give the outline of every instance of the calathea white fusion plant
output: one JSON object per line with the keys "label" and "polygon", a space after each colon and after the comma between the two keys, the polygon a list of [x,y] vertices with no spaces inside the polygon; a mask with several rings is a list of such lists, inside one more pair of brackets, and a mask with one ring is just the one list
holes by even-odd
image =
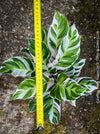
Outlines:
{"label": "calathea white fusion plant", "polygon": [[[65,16],[56,11],[55,12],[53,20],[48,32],[46,28],[42,27],[42,57],[43,79],[43,93],[44,91],[43,97],[44,107],[43,105],[44,111],[44,115],[50,123],[58,124],[58,123],[60,119],[61,111],[60,107],[61,103],[61,101],[68,101],[73,105],[75,105],[75,100],[79,97],[83,95],[86,95],[90,93],[95,89],[97,88],[97,82],[88,77],[78,77],[82,68],[83,67],[85,63],[85,59],[78,58],[80,53],[80,37],[76,28],[75,25],[69,26],[69,25]],[[36,89],[35,68],[35,40],[34,38],[30,38],[28,39],[29,43],[29,48],[27,49],[22,49],[22,52],[26,53],[28,56],[28,58],[24,57],[14,57],[10,58],[2,63],[0,70],[0,74],[9,73],[15,77],[19,76],[24,77],[25,77],[25,80],[18,85],[17,89],[12,98],[12,100],[19,99],[27,99],[31,98],[35,98],[29,102],[29,111],[32,112],[36,110]]]}

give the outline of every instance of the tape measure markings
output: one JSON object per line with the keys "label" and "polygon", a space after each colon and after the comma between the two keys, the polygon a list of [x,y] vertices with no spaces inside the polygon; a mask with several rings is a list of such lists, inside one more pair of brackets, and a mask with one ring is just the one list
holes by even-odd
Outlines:
{"label": "tape measure markings", "polygon": [[44,127],[43,112],[43,94],[42,79],[42,54],[41,39],[42,39],[41,36],[41,11],[40,4],[40,0],[34,0],[34,14],[35,30],[35,51],[36,67],[36,95],[37,101],[36,99],[37,111],[37,128],[41,125],[43,127]]}

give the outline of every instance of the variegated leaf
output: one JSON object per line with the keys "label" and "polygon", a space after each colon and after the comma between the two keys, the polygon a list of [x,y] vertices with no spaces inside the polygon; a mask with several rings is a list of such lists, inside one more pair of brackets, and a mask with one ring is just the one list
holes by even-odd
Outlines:
{"label": "variegated leaf", "polygon": [[35,77],[33,77],[25,79],[23,82],[21,82],[17,88],[17,89],[12,98],[12,100],[19,99],[25,99],[32,98],[36,93],[36,82]]}
{"label": "variegated leaf", "polygon": [[49,121],[54,124],[58,124],[58,123],[60,119],[60,101],[56,99],[55,99],[48,94],[50,93],[45,93],[44,96],[44,108],[43,106],[44,110],[44,115],[47,119]]}
{"label": "variegated leaf", "polygon": [[20,51],[24,53],[25,55],[26,53],[27,58],[28,58],[34,62],[34,59],[29,50],[30,49],[23,49]]}
{"label": "variegated leaf", "polygon": [[7,69],[10,71],[6,73],[11,73],[13,76],[18,77],[19,76],[26,77],[28,73],[33,72],[34,69],[32,61],[27,58],[21,57],[13,57],[9,59],[4,62],[3,62],[1,66],[3,67],[1,69],[2,73],[1,71],[2,74],[5,73],[6,68]]}
{"label": "variegated leaf", "polygon": [[56,56],[56,59],[52,62],[51,66],[56,66],[57,69],[61,69],[63,70],[70,67],[73,63],[74,65],[74,63],[78,57],[80,53],[80,37],[76,28],[75,25],[72,25],[70,28],[69,32],[68,32],[67,36],[65,36],[59,48],[58,52]]}
{"label": "variegated leaf", "polygon": [[[48,47],[45,43],[46,42],[42,42],[42,62],[45,66],[46,65],[49,63],[50,56],[51,58],[51,53]],[[33,38],[29,38],[29,50],[35,62],[35,40]]]}
{"label": "variegated leaf", "polygon": [[0,75],[2,75],[4,73],[11,73],[11,70],[9,68],[5,67],[1,67],[0,70]]}
{"label": "variegated leaf", "polygon": [[54,67],[49,67],[48,70],[49,73],[52,74],[56,74],[57,73],[57,69]]}
{"label": "variegated leaf", "polygon": [[[12,98],[12,100],[19,99],[24,99],[33,98],[31,97],[35,96],[36,90],[36,82],[35,77],[31,77],[26,79],[22,82],[21,82],[17,88],[16,92],[15,93]],[[43,75],[43,92],[45,92],[46,91],[49,80],[46,76]]]}
{"label": "variegated leaf", "polygon": [[68,28],[69,28],[67,20],[65,16],[56,11],[55,10],[55,14],[53,20],[53,21],[49,29],[48,36],[48,44],[52,53],[52,56],[55,57],[55,55],[56,55],[60,44],[62,40],[67,34]]}
{"label": "variegated leaf", "polygon": [[31,100],[28,105],[28,108],[30,112],[32,112],[36,111],[36,98],[32,100]]}
{"label": "variegated leaf", "polygon": [[28,38],[29,44],[29,51],[35,63],[35,42],[34,38]]}
{"label": "variegated leaf", "polygon": [[97,89],[97,82],[91,78],[87,77],[80,77],[76,79],[77,83],[82,86],[85,90],[84,94],[88,94],[92,92],[93,90]]}
{"label": "variegated leaf", "polygon": [[66,74],[62,73],[61,73],[58,78],[57,81],[57,83],[52,86],[49,90],[50,91],[50,95],[53,96],[53,97],[58,99],[62,101],[69,100],[74,100],[78,98],[83,93],[85,89],[83,88],[78,84],[77,83],[77,82],[69,78]]}
{"label": "variegated leaf", "polygon": [[[60,112],[61,114],[60,109],[60,101],[56,99],[54,99],[54,98],[50,96],[48,92],[45,92],[43,98],[43,103],[44,115],[47,119],[49,121],[54,124],[58,124],[58,123],[60,119]],[[36,110],[36,99],[32,100],[31,100],[29,104],[29,111],[32,112]]]}
{"label": "variegated leaf", "polygon": [[[29,44],[29,52],[33,58],[33,59],[35,63],[35,39],[33,38],[28,38]],[[47,36],[48,32],[47,29],[42,26],[41,30],[42,34],[42,43],[43,41],[42,46],[42,52],[43,50],[44,52],[43,47],[45,47],[47,51],[48,47],[46,44],[47,42]],[[48,54],[50,55],[50,50],[48,50]],[[44,53],[43,51],[42,55]],[[46,50],[45,52],[47,53]],[[43,60],[44,60],[44,59],[43,58]]]}
{"label": "variegated leaf", "polygon": [[78,58],[80,59],[77,59],[73,65],[74,69],[74,75],[71,77],[75,79],[78,75],[79,76],[80,73],[82,68],[85,64],[85,59],[84,59]]}
{"label": "variegated leaf", "polygon": [[47,85],[48,86],[50,80],[49,79],[46,75],[43,75],[43,91],[44,93],[47,89]]}
{"label": "variegated leaf", "polygon": [[48,46],[43,42],[42,43],[42,60],[43,58],[42,63],[46,66],[49,62],[49,60],[51,56],[51,53]]}
{"label": "variegated leaf", "polygon": [[78,77],[81,71],[81,70],[85,63],[85,59],[79,59],[81,58],[77,59],[73,65],[65,70],[64,69],[64,73],[66,73],[69,77],[74,79]]}
{"label": "variegated leaf", "polygon": [[68,68],[63,71],[65,73],[71,78],[73,75],[74,77],[75,68],[73,66],[72,64],[72,66]]}
{"label": "variegated leaf", "polygon": [[30,54],[29,50],[27,49],[22,49],[21,51],[25,53],[25,54],[29,56]]}
{"label": "variegated leaf", "polygon": [[42,43],[43,41],[46,45],[47,43],[47,36],[48,32],[46,28],[42,26],[41,33],[42,31]]}

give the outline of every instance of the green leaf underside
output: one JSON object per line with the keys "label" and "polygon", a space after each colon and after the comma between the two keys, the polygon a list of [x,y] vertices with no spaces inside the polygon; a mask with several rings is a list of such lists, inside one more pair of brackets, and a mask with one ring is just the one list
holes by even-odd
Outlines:
{"label": "green leaf underside", "polygon": [[7,60],[4,62],[3,63],[1,66],[3,67],[2,72],[2,74],[6,72],[5,71],[6,69],[10,70],[10,73],[14,76],[16,77],[19,76],[25,77],[27,74],[29,72],[34,70],[32,61],[27,58],[19,57],[15,57],[11,58]]}
{"label": "green leaf underside", "polygon": [[[15,93],[12,98],[12,100],[19,99],[28,99],[34,97],[36,93],[36,82],[35,77],[31,77],[24,80],[24,81],[19,84]],[[45,76],[43,75],[43,92],[45,92],[47,88],[47,83],[48,85],[49,79]]]}
{"label": "green leaf underside", "polygon": [[67,20],[65,16],[56,11],[55,12],[55,13],[52,24],[51,24],[48,35],[48,45],[51,46],[52,49],[57,53],[59,46],[62,40],[67,34],[68,28],[69,28]]}
{"label": "green leaf underside", "polygon": [[[58,123],[60,119],[60,101],[51,97],[49,94],[50,93],[45,92],[47,93],[44,93],[43,99],[43,103],[44,115],[47,119],[49,121],[54,124],[58,124]],[[32,112],[36,110],[36,99],[32,100],[29,102],[29,111]]]}
{"label": "green leaf underside", "polygon": [[82,94],[85,89],[83,88],[73,80],[69,78],[66,74],[62,73],[63,74],[60,74],[57,80],[57,84],[53,85],[49,90],[50,91],[50,95],[53,96],[53,97],[58,99],[62,101],[69,100],[76,100],[76,97],[77,99],[80,95],[81,97],[81,92]]}

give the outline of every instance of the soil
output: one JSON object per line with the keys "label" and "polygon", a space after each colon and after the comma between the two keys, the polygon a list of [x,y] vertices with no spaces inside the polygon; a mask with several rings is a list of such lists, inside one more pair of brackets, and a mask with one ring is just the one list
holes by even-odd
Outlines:
{"label": "soil", "polygon": [[[61,119],[58,125],[53,125],[45,120],[45,129],[43,132],[39,132],[35,131],[36,127],[36,117],[35,113],[29,113],[27,107],[29,100],[25,101],[20,100],[16,101],[11,101],[11,98],[16,89],[17,85],[24,79],[22,78],[15,78],[10,75],[2,75],[0,78],[0,134],[36,134],[34,133],[53,134],[99,134],[100,132],[100,93],[99,86],[97,90],[96,90],[91,94],[87,96],[83,96],[78,99],[75,107],[71,106],[68,102],[62,102],[62,110]],[[42,25],[48,29],[52,21],[55,9],[57,10],[66,16],[70,25],[75,24],[78,30],[81,37],[81,52],[80,57],[86,59],[86,64],[83,69],[80,76],[86,76],[91,77],[95,80],[97,80],[99,85],[100,79],[97,76],[97,62],[96,58],[97,54],[97,47],[96,49],[98,39],[97,34],[99,34],[100,27],[99,26],[99,10],[100,0],[41,0],[41,9]],[[33,5],[33,1],[31,0],[0,0],[0,33],[1,37],[0,44],[0,66],[3,61],[11,57],[16,56],[24,56],[21,51],[22,48],[28,48],[28,42],[27,37],[34,37],[34,26]],[[100,69],[100,63],[98,64]]]}

